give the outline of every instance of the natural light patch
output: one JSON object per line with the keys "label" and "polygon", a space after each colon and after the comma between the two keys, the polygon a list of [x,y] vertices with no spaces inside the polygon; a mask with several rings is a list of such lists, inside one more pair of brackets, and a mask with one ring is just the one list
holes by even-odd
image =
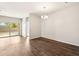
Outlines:
{"label": "natural light patch", "polygon": [[12,45],[13,44],[21,42],[20,41],[20,37],[19,36],[15,36],[13,37],[9,37],[9,39]]}
{"label": "natural light patch", "polygon": [[27,55],[31,52],[30,45],[30,37],[27,37],[26,40],[25,46]]}
{"label": "natural light patch", "polygon": [[14,36],[16,37],[12,37],[0,38],[0,50],[2,46],[3,48],[4,46],[4,48],[12,44],[19,43],[20,41],[20,37],[18,36]]}

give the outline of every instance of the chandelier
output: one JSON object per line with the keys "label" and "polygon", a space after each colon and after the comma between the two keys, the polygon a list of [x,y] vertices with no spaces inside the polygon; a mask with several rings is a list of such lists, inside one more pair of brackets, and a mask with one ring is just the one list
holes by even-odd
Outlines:
{"label": "chandelier", "polygon": [[41,19],[48,19],[48,16],[47,15],[43,15],[42,14]]}
{"label": "chandelier", "polygon": [[[41,19],[48,19],[48,16],[46,15],[41,15]],[[45,11],[46,7],[44,5],[43,7],[43,11]]]}

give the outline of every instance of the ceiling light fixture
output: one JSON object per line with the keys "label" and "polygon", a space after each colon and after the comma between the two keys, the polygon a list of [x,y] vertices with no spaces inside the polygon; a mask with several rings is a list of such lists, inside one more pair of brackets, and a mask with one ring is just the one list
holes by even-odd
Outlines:
{"label": "ceiling light fixture", "polygon": [[64,2],[66,4],[69,2]]}
{"label": "ceiling light fixture", "polygon": [[[48,19],[48,16],[47,15],[43,15],[42,14],[41,19]],[[45,12],[46,7],[44,5],[43,9]]]}
{"label": "ceiling light fixture", "polygon": [[48,16],[47,15],[43,15],[42,14],[41,19],[48,19]]}

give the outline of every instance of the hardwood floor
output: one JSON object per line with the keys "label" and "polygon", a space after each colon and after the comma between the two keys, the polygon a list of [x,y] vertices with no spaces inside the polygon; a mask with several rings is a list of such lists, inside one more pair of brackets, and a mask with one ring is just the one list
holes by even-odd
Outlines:
{"label": "hardwood floor", "polygon": [[44,38],[40,38],[32,40],[31,41],[31,48],[34,53],[37,49],[37,53],[34,54],[37,55],[41,55],[54,56],[74,56],[79,55],[79,47],[67,44],[59,42],[52,40],[51,40]]}
{"label": "hardwood floor", "polygon": [[[0,55],[3,56],[79,56],[79,47],[67,44],[59,42],[52,40],[51,40],[44,38],[38,38],[30,40],[28,39],[30,38],[21,38],[20,36],[20,39],[21,40],[19,40],[15,43],[12,43],[12,45],[10,40],[10,44],[9,44],[6,46],[1,48],[0,51]],[[19,39],[19,38],[16,38],[18,39]]]}

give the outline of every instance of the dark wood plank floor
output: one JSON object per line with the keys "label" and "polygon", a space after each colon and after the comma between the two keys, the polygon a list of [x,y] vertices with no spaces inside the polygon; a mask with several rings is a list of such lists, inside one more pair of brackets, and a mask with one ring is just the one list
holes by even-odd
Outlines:
{"label": "dark wood plank floor", "polygon": [[[32,51],[35,55],[41,55],[54,56],[77,56],[78,55],[79,57],[79,47],[67,44],[59,42],[52,40],[51,40],[44,38],[40,38],[32,40],[31,41],[31,47]],[[37,52],[38,53],[36,53],[36,52]],[[34,53],[34,52],[35,52],[35,53]]]}
{"label": "dark wood plank floor", "polygon": [[3,49],[0,49],[0,55],[2,56],[6,56],[4,55],[9,56],[79,56],[79,47],[67,44],[59,42],[52,40],[51,40],[44,38],[38,38],[30,40],[30,41],[26,39],[21,38],[19,42],[14,44],[11,44]]}

